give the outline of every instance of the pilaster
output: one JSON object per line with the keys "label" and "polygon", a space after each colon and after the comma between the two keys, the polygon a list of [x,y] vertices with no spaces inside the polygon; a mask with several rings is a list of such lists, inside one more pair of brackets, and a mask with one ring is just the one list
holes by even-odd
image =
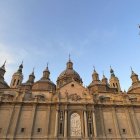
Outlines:
{"label": "pilaster", "polygon": [[116,133],[116,136],[117,138],[121,138],[120,132],[119,125],[116,113],[116,110],[113,106],[112,108],[112,112],[114,124]]}

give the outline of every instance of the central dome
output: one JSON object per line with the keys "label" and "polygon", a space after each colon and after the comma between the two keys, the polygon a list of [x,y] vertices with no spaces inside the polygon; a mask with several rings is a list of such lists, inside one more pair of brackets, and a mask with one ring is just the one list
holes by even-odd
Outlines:
{"label": "central dome", "polygon": [[57,80],[57,86],[60,87],[61,87],[66,84],[72,81],[73,80],[81,84],[82,84],[82,79],[81,79],[79,74],[73,69],[73,64],[69,58],[69,61],[67,62],[67,66],[65,70],[60,74]]}

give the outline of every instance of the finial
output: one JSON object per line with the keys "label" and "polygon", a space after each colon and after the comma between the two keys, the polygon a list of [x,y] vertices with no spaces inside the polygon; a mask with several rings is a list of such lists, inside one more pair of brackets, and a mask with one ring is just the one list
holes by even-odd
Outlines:
{"label": "finial", "polygon": [[96,66],[93,66],[94,72],[96,72],[95,67]]}
{"label": "finial", "polygon": [[69,63],[71,60],[71,56],[69,52]]}
{"label": "finial", "polygon": [[103,78],[105,78],[104,71],[102,71],[103,74]]}
{"label": "finial", "polygon": [[49,68],[48,67],[49,63],[47,61],[47,65],[46,69],[48,72]]}
{"label": "finial", "polygon": [[33,67],[32,75],[34,73],[35,67]]}
{"label": "finial", "polygon": [[131,66],[130,65],[131,73],[135,73],[134,72]]}

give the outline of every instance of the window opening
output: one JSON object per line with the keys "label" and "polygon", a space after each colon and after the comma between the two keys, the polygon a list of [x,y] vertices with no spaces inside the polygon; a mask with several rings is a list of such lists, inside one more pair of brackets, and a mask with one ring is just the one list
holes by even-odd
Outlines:
{"label": "window opening", "polygon": [[109,128],[108,131],[110,134],[112,133],[112,129]]}
{"label": "window opening", "polygon": [[25,128],[21,128],[21,131],[22,133],[25,132]]}
{"label": "window opening", "polygon": [[42,128],[38,128],[37,131],[39,134],[42,130]]}
{"label": "window opening", "polygon": [[60,134],[62,134],[62,121],[60,124]]}

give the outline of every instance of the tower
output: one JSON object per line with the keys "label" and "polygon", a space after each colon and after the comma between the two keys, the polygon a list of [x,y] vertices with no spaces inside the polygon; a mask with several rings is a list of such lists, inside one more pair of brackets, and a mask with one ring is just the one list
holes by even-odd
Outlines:
{"label": "tower", "polygon": [[115,76],[114,71],[110,66],[110,75],[111,73],[110,82],[110,87],[115,88],[117,88],[118,91],[121,91],[121,89],[118,77]]}
{"label": "tower", "polygon": [[23,77],[22,71],[23,67],[23,61],[22,63],[19,67],[19,68],[16,73],[13,74],[10,86],[12,88],[16,88],[22,83]]}

